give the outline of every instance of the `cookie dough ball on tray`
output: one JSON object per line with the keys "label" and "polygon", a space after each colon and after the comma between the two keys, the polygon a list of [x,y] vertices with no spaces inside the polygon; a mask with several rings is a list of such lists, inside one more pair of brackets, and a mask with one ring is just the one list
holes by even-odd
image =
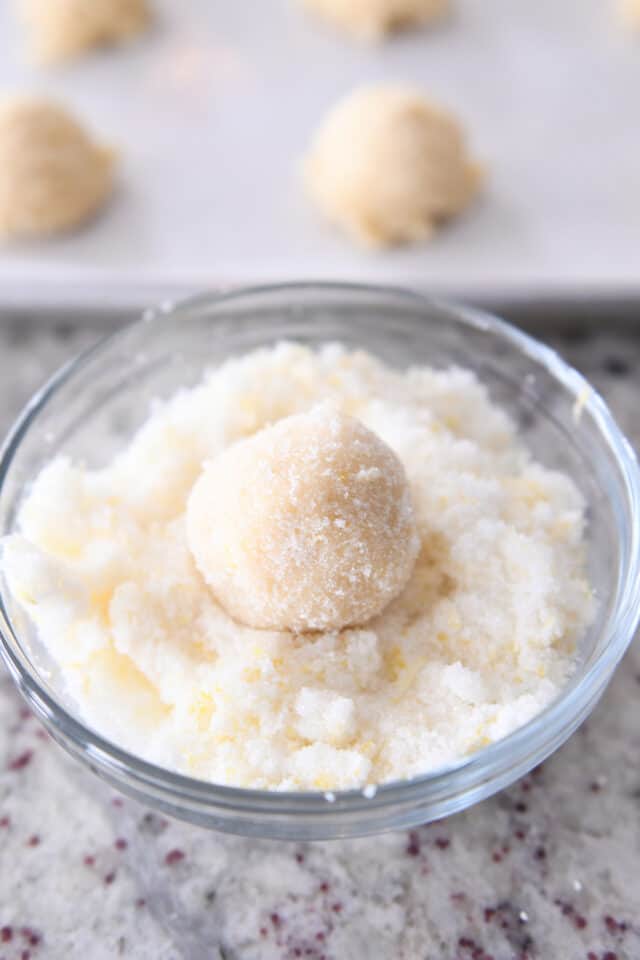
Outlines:
{"label": "cookie dough ball on tray", "polygon": [[150,16],[147,0],[21,0],[21,9],[30,37],[30,43],[37,59],[43,62],[50,63],[71,59],[97,47],[125,42],[143,31],[149,22]]}
{"label": "cookie dough ball on tray", "polygon": [[292,415],[234,445],[206,466],[191,492],[187,509],[187,539],[198,568],[221,605],[233,618],[252,627],[295,631],[330,630],[366,621],[378,613],[404,588],[410,576],[418,550],[409,489],[402,464],[389,447],[359,421],[336,412],[330,404],[321,404],[306,414]]}
{"label": "cookie dough ball on tray", "polygon": [[619,0],[619,14],[625,24],[632,29],[640,30],[640,0]]}
{"label": "cookie dough ball on tray", "polygon": [[476,196],[482,179],[480,167],[470,159],[461,127],[450,114],[434,105],[413,89],[399,86],[373,86],[359,89],[338,103],[329,113],[319,128],[305,162],[305,179],[308,191],[322,213],[357,241],[371,247],[384,247],[427,238],[439,224],[462,212]]}
{"label": "cookie dough ball on tray", "polygon": [[91,218],[105,202],[112,188],[115,158],[112,151],[94,143],[79,123],[60,105],[43,99],[12,98],[0,101],[0,238],[33,238],[70,230]]}
{"label": "cookie dough ball on tray", "polygon": [[302,0],[305,6],[350,33],[366,39],[379,39],[386,34],[396,30],[427,23],[440,18],[447,12],[450,6],[450,0]]}

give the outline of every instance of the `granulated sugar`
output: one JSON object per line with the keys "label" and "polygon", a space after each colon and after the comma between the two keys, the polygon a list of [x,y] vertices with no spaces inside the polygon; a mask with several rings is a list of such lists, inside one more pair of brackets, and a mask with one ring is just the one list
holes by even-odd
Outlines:
{"label": "granulated sugar", "polygon": [[[593,597],[585,573],[584,506],[580,493],[565,475],[542,468],[523,448],[508,417],[490,401],[484,387],[465,369],[392,371],[367,354],[329,345],[316,352],[289,343],[236,358],[210,373],[199,387],[183,392],[155,410],[127,448],[101,470],[91,472],[60,457],[46,467],[27,494],[19,518],[20,533],[4,541],[3,560],[10,587],[27,610],[61,669],[81,717],[115,742],[156,763],[220,783],[263,788],[332,790],[413,776],[464,757],[527,722],[557,695],[571,672],[576,644],[593,614]],[[308,411],[324,401],[360,421],[394,451],[406,471],[421,548],[408,585],[378,616],[361,626],[309,634],[250,628],[235,622],[218,603],[195,564],[186,538],[185,504],[203,466],[235,442],[284,417]]]}

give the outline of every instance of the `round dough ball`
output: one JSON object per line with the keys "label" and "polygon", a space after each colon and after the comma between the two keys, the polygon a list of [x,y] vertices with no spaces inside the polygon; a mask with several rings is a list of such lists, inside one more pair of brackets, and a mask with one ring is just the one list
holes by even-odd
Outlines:
{"label": "round dough ball", "polygon": [[187,506],[187,538],[197,566],[221,605],[237,620],[252,627],[295,631],[330,630],[365,622],[378,613],[406,586],[418,551],[410,494],[403,466],[391,449],[356,419],[339,414],[328,404],[321,404],[308,413],[288,417],[229,448],[207,466],[193,488]]}
{"label": "round dough ball", "polygon": [[619,9],[620,15],[626,24],[633,29],[640,29],[640,0],[619,0]]}
{"label": "round dough ball", "polygon": [[22,0],[23,16],[30,34],[31,45],[37,58],[44,62],[57,62],[73,58],[97,47],[124,42],[139,34],[147,25],[150,18],[147,0]]}
{"label": "round dough ball", "polygon": [[105,201],[113,186],[114,156],[112,151],[94,144],[83,129],[64,108],[44,100],[13,99],[0,103],[0,236],[6,238],[35,237],[68,230],[81,224],[95,214]]}
{"label": "round dough ball", "polygon": [[369,39],[378,39],[390,32],[419,24],[423,24],[440,18],[449,10],[451,0],[303,0],[306,6],[352,34]]}
{"label": "round dough ball", "polygon": [[369,246],[380,247],[410,242],[428,237],[437,225],[463,211],[476,196],[482,177],[480,168],[469,159],[462,130],[451,115],[431,104],[414,90],[400,87],[372,87],[357,90],[332,109],[318,131],[305,164],[305,178],[308,191],[326,217],[341,227],[357,241]]}

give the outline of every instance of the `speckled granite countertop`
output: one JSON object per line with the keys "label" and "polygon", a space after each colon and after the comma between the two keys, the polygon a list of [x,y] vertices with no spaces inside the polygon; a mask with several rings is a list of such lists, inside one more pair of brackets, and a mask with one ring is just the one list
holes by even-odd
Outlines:
{"label": "speckled granite countertop", "polygon": [[[0,668],[0,960],[62,960],[128,957],[138,960],[282,960],[299,957],[317,960],[640,960],[640,652],[635,644],[593,716],[554,757],[509,790],[453,818],[418,830],[356,841],[308,844],[243,841],[166,820],[116,795],[62,754],[26,709]],[[97,336],[95,330],[0,318],[0,427],[3,432],[17,410],[50,371]],[[554,344],[602,390],[629,436],[640,445],[640,327],[637,335],[574,332]]]}

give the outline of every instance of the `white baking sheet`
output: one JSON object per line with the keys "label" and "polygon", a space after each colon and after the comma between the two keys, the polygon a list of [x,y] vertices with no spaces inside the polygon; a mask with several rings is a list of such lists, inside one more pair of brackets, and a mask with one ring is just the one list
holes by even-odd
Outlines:
{"label": "white baking sheet", "polygon": [[[9,0],[0,0],[0,85],[6,89],[44,92],[62,98],[122,152],[118,192],[104,216],[79,234],[41,244],[0,250],[0,305],[99,306],[134,304],[218,284],[318,277],[410,283],[439,294],[499,299],[622,297],[640,300],[640,37],[624,29],[616,19],[616,0],[454,0],[455,15],[438,29],[407,34],[379,47],[360,46],[305,15],[294,0],[155,0],[159,18],[153,33],[125,50],[97,55],[73,66],[39,71],[25,61]],[[459,115],[489,175],[486,193],[474,209],[442,231],[431,244],[380,254],[362,253],[315,217],[300,190],[296,166],[321,115],[336,99],[359,83],[384,80],[413,82]]]}

